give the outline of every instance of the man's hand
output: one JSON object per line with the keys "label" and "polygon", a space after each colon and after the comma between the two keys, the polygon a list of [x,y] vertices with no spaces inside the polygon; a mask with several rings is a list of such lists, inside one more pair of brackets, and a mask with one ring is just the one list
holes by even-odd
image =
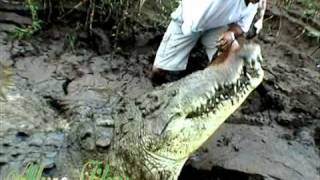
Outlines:
{"label": "man's hand", "polygon": [[230,47],[230,46],[233,42],[235,39],[235,35],[233,31],[227,31],[223,33],[222,36],[221,35],[217,42],[217,45],[218,49],[223,51],[229,47]]}

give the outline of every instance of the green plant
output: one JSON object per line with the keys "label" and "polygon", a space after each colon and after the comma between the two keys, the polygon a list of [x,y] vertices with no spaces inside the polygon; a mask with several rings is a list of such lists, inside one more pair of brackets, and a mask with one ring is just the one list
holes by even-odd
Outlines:
{"label": "green plant", "polygon": [[31,163],[29,163],[25,169],[22,173],[22,174],[17,173],[16,171],[11,171],[6,177],[5,175],[5,180],[41,180],[43,179],[42,176],[44,168],[44,167],[37,164]]}
{"label": "green plant", "polygon": [[[83,166],[80,176],[79,180],[112,180],[110,179],[119,180],[129,180],[129,177],[125,176],[117,176],[112,173],[110,167],[110,165],[105,162],[95,161],[96,160],[91,160]],[[16,171],[12,171],[7,174],[9,175],[4,176],[4,180],[45,180],[50,178],[43,177],[43,175],[44,167],[34,163],[29,163],[21,174]]]}
{"label": "green plant", "polygon": [[116,176],[112,174],[109,164],[102,162],[92,160],[87,163],[84,166],[81,172],[80,179],[81,180],[107,180],[111,179],[122,180],[128,180],[130,179],[126,176]]}
{"label": "green plant", "polygon": [[320,2],[315,0],[297,0],[298,4],[299,3],[305,8],[304,13],[305,16],[310,17],[312,18],[320,15]]}
{"label": "green plant", "polygon": [[68,49],[72,51],[73,52],[75,51],[78,40],[78,36],[77,36],[76,32],[71,32],[73,33],[67,33],[65,37],[65,43],[64,43],[66,47],[66,49]]}
{"label": "green plant", "polygon": [[27,6],[30,11],[32,19],[32,21],[31,25],[24,27],[17,27],[14,33],[14,37],[18,39],[30,38],[33,34],[41,30],[43,21],[41,21],[38,17],[38,9],[39,5],[35,1],[31,0],[27,0],[26,3]]}

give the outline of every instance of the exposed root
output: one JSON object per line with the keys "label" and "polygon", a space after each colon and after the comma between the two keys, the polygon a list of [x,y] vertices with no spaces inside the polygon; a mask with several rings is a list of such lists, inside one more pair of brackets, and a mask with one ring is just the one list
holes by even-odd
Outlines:
{"label": "exposed root", "polygon": [[[292,12],[288,13],[288,10],[276,8],[273,8],[268,11],[273,15],[271,16],[278,16],[280,19],[279,30],[277,34],[278,37],[282,25],[281,24],[281,18],[285,18],[292,23],[297,25],[305,29],[304,33],[305,32],[307,32],[309,36],[315,38],[319,41],[320,41],[320,26],[318,23],[311,21],[311,24],[310,22],[306,23],[302,20],[300,19],[304,19],[300,16],[294,15],[296,16],[291,16]],[[297,17],[298,17],[300,18],[298,19]]]}
{"label": "exposed root", "polygon": [[77,9],[88,1],[89,0],[83,0],[81,1],[71,9],[61,16],[56,19],[61,20],[63,19],[67,16],[71,14],[73,11]]}

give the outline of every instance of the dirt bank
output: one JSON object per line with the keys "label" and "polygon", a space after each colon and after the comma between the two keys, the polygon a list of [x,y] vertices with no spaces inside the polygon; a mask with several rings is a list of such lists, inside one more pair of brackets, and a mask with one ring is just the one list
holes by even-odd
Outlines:
{"label": "dirt bank", "polygon": [[[105,117],[111,116],[112,109],[120,108],[122,97],[131,98],[138,97],[153,88],[147,74],[151,68],[156,49],[159,42],[155,37],[160,32],[149,32],[138,34],[136,43],[128,45],[121,55],[109,54],[99,55],[86,41],[86,36],[80,38],[79,47],[72,52],[67,49],[66,37],[73,30],[55,26],[27,41],[12,40],[9,36],[15,25],[11,23],[2,23],[0,27],[0,62],[12,69],[14,87],[8,90],[9,100],[2,110],[0,133],[0,175],[12,168],[23,168],[27,162],[34,161],[45,165],[45,174],[63,177],[76,169],[68,169],[70,163],[79,167],[89,158],[102,158],[105,151],[109,147],[113,132],[113,121]],[[235,113],[228,120],[201,149],[191,157],[181,175],[180,179],[264,179],[313,180],[320,177],[320,53],[318,41],[312,37],[302,34],[301,26],[287,18],[269,14],[270,19],[256,41],[263,47],[265,78],[263,82],[240,109]],[[204,63],[195,62],[204,57],[197,49],[192,57],[188,72],[202,68]],[[73,132],[69,131],[73,124],[85,122],[81,131]],[[15,116],[5,116],[3,112],[10,112]],[[34,107],[27,110],[20,107]],[[79,142],[80,146],[74,146],[75,142]]]}

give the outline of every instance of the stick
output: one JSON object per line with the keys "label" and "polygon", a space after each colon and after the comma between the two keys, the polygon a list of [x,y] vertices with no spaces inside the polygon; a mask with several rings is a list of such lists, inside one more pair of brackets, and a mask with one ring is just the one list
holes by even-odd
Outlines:
{"label": "stick", "polygon": [[71,9],[67,12],[61,16],[57,18],[59,19],[57,20],[60,20],[64,18],[66,16],[70,14],[76,9],[77,9],[89,0],[83,0],[81,1]]}

